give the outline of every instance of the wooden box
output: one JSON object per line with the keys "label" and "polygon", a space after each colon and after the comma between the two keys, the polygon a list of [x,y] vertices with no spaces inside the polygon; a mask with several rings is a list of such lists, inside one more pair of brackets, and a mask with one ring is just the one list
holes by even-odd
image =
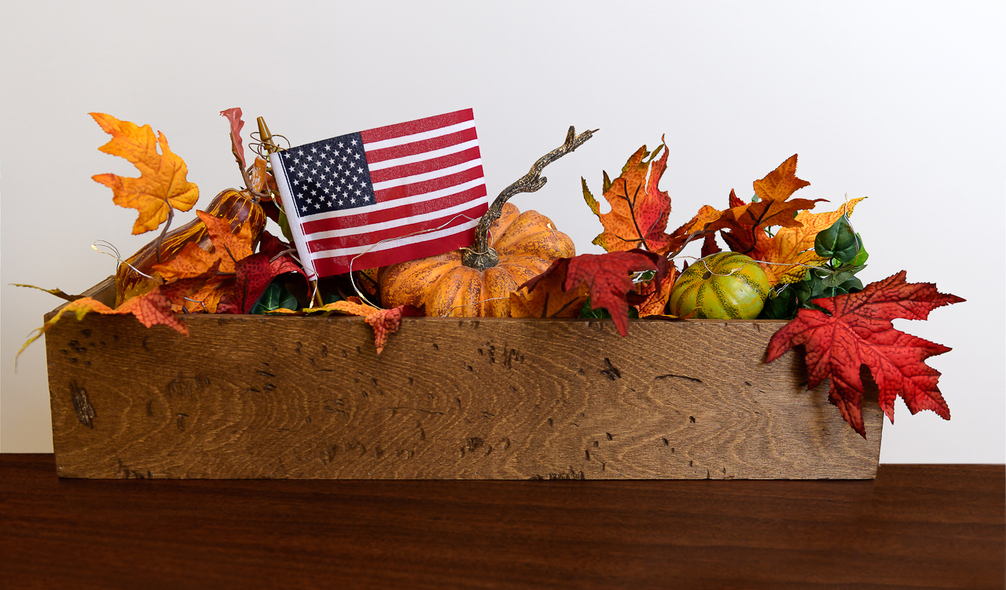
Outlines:
{"label": "wooden box", "polygon": [[[88,315],[82,322],[64,316],[46,335],[54,450],[59,476],[83,478],[205,478],[688,479],[859,479],[876,477],[883,417],[876,403],[865,404],[863,412],[868,438],[859,437],[827,400],[827,382],[808,393],[802,355],[791,352],[770,364],[764,364],[765,347],[781,321],[691,321],[633,320],[624,339],[609,320],[554,320],[405,318],[381,355],[376,355],[371,328],[358,317],[186,316],[189,338],[161,325],[147,330],[131,316]],[[110,299],[114,289],[110,280],[94,288],[96,298]]]}

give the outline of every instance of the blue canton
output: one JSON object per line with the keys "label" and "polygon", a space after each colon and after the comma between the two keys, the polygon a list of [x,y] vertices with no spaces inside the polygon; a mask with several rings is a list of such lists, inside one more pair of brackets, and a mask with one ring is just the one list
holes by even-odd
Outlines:
{"label": "blue canton", "polygon": [[289,149],[280,155],[286,169],[295,203],[301,217],[375,204],[375,196],[360,133],[353,133]]}

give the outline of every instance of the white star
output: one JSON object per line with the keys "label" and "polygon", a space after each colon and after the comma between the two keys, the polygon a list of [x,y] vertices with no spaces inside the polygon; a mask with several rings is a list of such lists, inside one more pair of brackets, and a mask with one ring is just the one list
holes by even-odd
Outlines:
{"label": "white star", "polygon": [[351,143],[351,145],[355,146],[357,144],[357,140],[354,138]]}
{"label": "white star", "polygon": [[338,143],[339,148],[343,148],[344,147],[344,143],[343,142],[339,142],[339,145]]}
{"label": "white star", "polygon": [[356,199],[355,198],[351,198],[350,201],[351,204],[355,204],[356,203]]}
{"label": "white star", "polygon": [[360,154],[359,153],[355,153],[354,156],[354,158],[358,160],[360,158]]}

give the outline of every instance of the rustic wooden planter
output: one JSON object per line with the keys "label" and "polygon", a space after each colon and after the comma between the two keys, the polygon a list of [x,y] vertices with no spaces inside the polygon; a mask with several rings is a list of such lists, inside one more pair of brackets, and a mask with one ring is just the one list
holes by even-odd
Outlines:
{"label": "rustic wooden planter", "polygon": [[[381,355],[376,355],[371,328],[359,317],[186,316],[189,338],[161,325],[147,330],[131,316],[88,316],[81,322],[66,316],[46,334],[54,449],[59,476],[86,478],[206,478],[689,479],[860,479],[876,477],[883,417],[877,404],[865,404],[863,414],[869,439],[858,436],[827,400],[827,382],[808,393],[801,355],[791,352],[766,365],[763,351],[782,321],[631,321],[628,338],[620,337],[609,320],[554,320],[406,318]],[[111,281],[95,287],[96,297],[112,297]]]}

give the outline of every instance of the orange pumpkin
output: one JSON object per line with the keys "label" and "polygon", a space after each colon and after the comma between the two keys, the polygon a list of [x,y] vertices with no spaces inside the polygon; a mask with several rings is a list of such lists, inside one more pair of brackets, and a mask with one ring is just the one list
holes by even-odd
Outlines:
{"label": "orange pumpkin", "polygon": [[[157,248],[159,242],[160,260],[166,260],[181,251],[187,243],[194,242],[207,251],[212,251],[212,245],[205,224],[198,218],[167,233],[161,238],[154,239],[119,266],[116,275],[116,307],[127,299],[143,294],[151,290],[159,281],[143,275],[154,275],[152,267],[158,263]],[[266,216],[256,199],[247,192],[233,189],[226,189],[217,195],[210,203],[205,211],[214,216],[231,220],[231,232],[235,231],[245,222],[251,223],[253,243],[257,243],[258,237],[266,224]]]}
{"label": "orange pumpkin", "polygon": [[567,235],[555,229],[550,219],[534,211],[519,212],[513,204],[505,203],[497,220],[490,226],[488,234],[493,240],[487,251],[494,251],[499,261],[491,265],[492,256],[478,257],[478,243],[467,251],[459,250],[436,256],[397,264],[382,269],[379,279],[383,306],[391,308],[406,304],[425,307],[426,316],[506,317],[510,315],[509,294],[517,289],[522,283],[546,270],[555,259],[575,256],[574,244]]}

